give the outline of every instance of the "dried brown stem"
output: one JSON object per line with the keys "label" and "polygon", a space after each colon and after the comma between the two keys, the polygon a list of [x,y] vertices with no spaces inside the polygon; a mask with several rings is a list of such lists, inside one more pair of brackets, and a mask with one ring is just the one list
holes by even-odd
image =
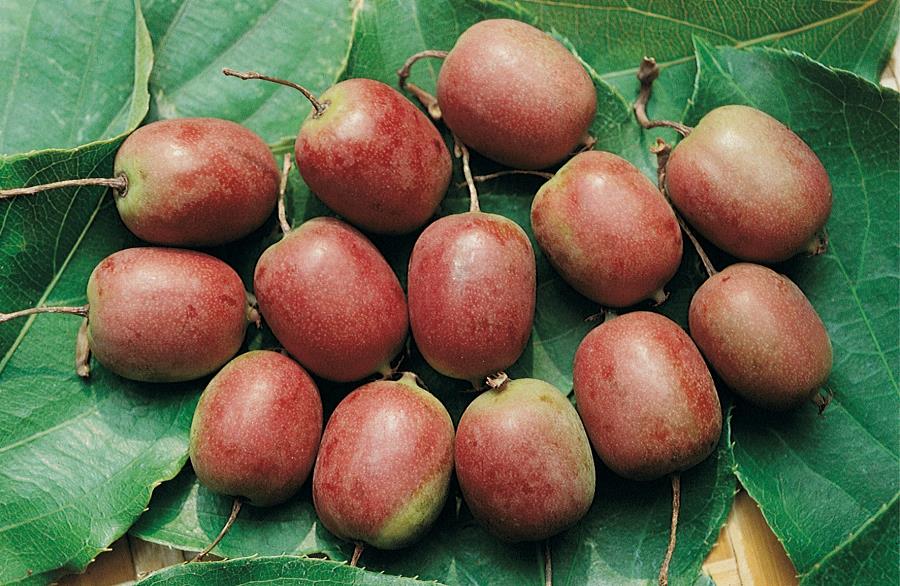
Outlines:
{"label": "dried brown stem", "polygon": [[117,192],[123,194],[127,191],[128,182],[124,175],[112,178],[87,178],[66,180],[28,187],[0,190],[0,199],[5,199],[23,195],[31,195],[48,190],[70,187],[83,186],[104,186],[113,188]]}
{"label": "dried brown stem", "polygon": [[89,321],[86,316],[82,321],[76,339],[75,364],[77,375],[82,378],[89,378],[90,374],[90,361],[91,353],[88,332]]}
{"label": "dried brown stem", "polygon": [[288,234],[291,230],[291,226],[287,219],[285,201],[285,197],[289,174],[292,166],[292,161],[290,153],[284,155],[279,187],[278,195],[277,212],[279,224],[283,234]]}
{"label": "dried brown stem", "polygon": [[436,121],[441,119],[442,115],[436,98],[432,95],[416,85],[408,81],[410,74],[412,65],[418,61],[425,58],[446,58],[448,52],[439,50],[424,50],[409,57],[401,68],[397,71],[399,87],[408,91],[414,95],[427,110],[432,119]]}
{"label": "dried brown stem", "polygon": [[315,95],[304,87],[300,85],[290,81],[261,74],[253,71],[241,72],[225,67],[222,71],[224,75],[238,78],[244,80],[264,80],[290,87],[299,91],[308,99],[315,111],[314,117],[321,116],[327,107],[327,103],[323,103],[318,100]]}
{"label": "dried brown stem", "polygon": [[453,133],[454,145],[454,152],[457,157],[461,158],[464,176],[468,187],[470,199],[470,212],[476,212],[480,210],[478,195],[470,166],[470,155],[468,149],[462,141]]}
{"label": "dried brown stem", "polygon": [[352,567],[357,567],[358,562],[364,549],[364,544],[361,542],[356,542],[355,546],[349,565]]}
{"label": "dried brown stem", "polygon": [[545,586],[552,586],[552,563],[550,545],[549,538],[544,543],[544,554]]}
{"label": "dried brown stem", "polygon": [[659,74],[659,68],[654,58],[644,57],[640,65],[637,76],[641,84],[639,95],[633,106],[636,118],[639,123],[643,128],[647,129],[659,127],[667,127],[675,130],[684,137],[688,136],[693,129],[691,127],[678,122],[665,120],[652,120],[647,116],[646,107],[652,92],[652,85]]}
{"label": "dried brown stem", "polygon": [[829,387],[825,387],[824,393],[818,391],[812,396],[811,400],[817,407],[819,416],[823,416],[824,412],[831,402],[835,392]]}
{"label": "dried brown stem", "polygon": [[658,580],[659,586],[668,586],[668,576],[670,563],[675,549],[678,520],[680,508],[680,472],[675,472],[671,474],[672,497],[672,511],[669,541],[665,556],[661,565],[659,572]]}
{"label": "dried brown stem", "polygon": [[215,539],[203,550],[194,557],[190,562],[197,562],[202,560],[205,556],[209,554],[214,547],[219,544],[235,521],[241,508],[242,502],[240,498],[234,498],[231,512],[225,524]]}
{"label": "dried brown stem", "polygon": [[491,180],[501,177],[513,175],[527,175],[539,177],[549,180],[554,176],[554,173],[549,172],[526,170],[510,169],[484,175],[474,176],[473,181],[477,183],[485,182]]}
{"label": "dried brown stem", "polygon": [[510,379],[507,373],[500,371],[490,376],[486,377],[485,382],[486,386],[491,389],[499,389],[503,387]]}
{"label": "dried brown stem", "polygon": [[0,324],[10,320],[35,314],[48,313],[70,314],[85,317],[88,315],[88,305],[73,307],[38,307],[30,308],[9,313],[0,313]]}
{"label": "dried brown stem", "polygon": [[691,242],[703,265],[710,278],[718,272],[715,268],[701,244],[691,229],[678,211],[672,204],[667,194],[665,186],[666,180],[666,171],[668,159],[671,152],[671,148],[663,139],[658,138],[655,146],[650,149],[657,156],[658,172],[658,186],[663,195],[669,203],[675,215],[677,221],[682,230]]}

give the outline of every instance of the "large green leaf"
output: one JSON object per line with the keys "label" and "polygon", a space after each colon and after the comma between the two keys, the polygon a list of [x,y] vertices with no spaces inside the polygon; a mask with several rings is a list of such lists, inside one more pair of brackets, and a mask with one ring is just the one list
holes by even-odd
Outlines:
{"label": "large green leaf", "polygon": [[[45,582],[62,573],[82,570],[97,554],[126,531],[144,509],[156,484],[175,475],[186,458],[187,434],[196,398],[196,384],[163,386],[128,382],[97,366],[89,382],[83,382],[73,371],[73,348],[79,321],[71,316],[35,316],[19,324],[21,332],[0,362],[0,583],[15,582],[30,577],[34,581]],[[106,198],[93,202],[95,208],[88,221],[89,227],[57,272],[43,299],[49,305],[84,304],[87,275],[104,256],[134,241],[121,225],[114,205]]]}
{"label": "large green leaf", "polygon": [[860,0],[825,2],[818,0],[693,0],[678,2],[607,0],[520,0],[516,3],[534,17],[541,28],[554,29],[571,40],[605,80],[630,98],[637,93],[636,68],[644,54],[655,57],[665,72],[654,88],[655,96],[650,111],[660,118],[679,119],[693,88],[695,66],[692,35],[701,34],[715,44],[742,47],[768,45],[801,51],[827,64],[855,72],[871,80],[877,80],[896,40],[898,23],[898,0]]}
{"label": "large green leaf", "polygon": [[169,118],[192,116],[213,116],[241,122],[271,142],[286,138],[292,141],[311,106],[297,90],[265,82],[244,82],[223,76],[222,67],[257,71],[298,82],[317,94],[325,91],[344,69],[355,17],[350,1],[338,0],[294,2],[280,0],[268,0],[237,3],[226,0],[191,2],[184,0],[145,0],[144,9],[154,44],[156,61],[151,81],[154,117]]}
{"label": "large green leaf", "polygon": [[[778,535],[801,575],[810,572],[809,583],[827,575],[850,575],[858,568],[860,552],[852,538],[867,540],[867,568],[888,570],[879,583],[895,583],[900,579],[896,562],[897,524],[888,522],[897,511],[885,505],[900,491],[900,432],[898,387],[900,308],[898,233],[900,169],[900,96],[894,91],[876,86],[852,74],[828,69],[797,54],[768,50],[743,51],[716,49],[698,41],[699,72],[697,90],[686,122],[694,123],[707,111],[722,104],[739,103],[756,106],[787,124],[811,146],[828,170],[834,190],[834,207],[829,221],[830,249],[824,257],[798,259],[781,267],[806,293],[822,317],[833,341],[835,361],[829,384],[836,394],[824,417],[817,417],[812,407],[782,416],[761,413],[739,404],[734,419],[737,474]],[[884,527],[889,534],[872,537],[870,526]]]}
{"label": "large green leaf", "polygon": [[[148,503],[153,486],[177,473],[186,455],[186,434],[196,394],[181,386],[162,387],[129,383],[98,367],[89,383],[80,381],[73,370],[74,338],[80,322],[69,316],[42,316],[0,325],[0,582],[46,583],[64,572],[79,571],[127,529]],[[152,58],[147,31],[137,6],[124,2],[59,3],[55,2],[5,3],[0,25],[1,67],[20,62],[19,73],[4,76],[16,80],[2,89],[10,103],[0,131],[5,149],[17,150],[88,143],[68,150],[47,150],[0,158],[0,186],[9,187],[85,176],[110,176],[113,155],[124,134],[134,128],[146,114],[149,98],[147,84]],[[101,257],[136,242],[121,224],[111,200],[101,188],[60,190],[0,203],[0,312],[40,304],[83,304],[87,277]]]}
{"label": "large green leaf", "polygon": [[314,586],[324,584],[339,586],[424,586],[436,582],[425,582],[415,579],[386,576],[332,561],[291,556],[247,558],[216,562],[195,563],[171,567],[157,572],[138,582],[139,586],[198,586],[202,585],[235,586],[246,584],[267,584],[273,586]]}
{"label": "large green leaf", "polygon": [[0,0],[0,108],[0,155],[18,153],[40,149],[73,147],[102,139],[109,139],[130,131],[139,124],[146,114],[148,99],[146,81],[152,59],[150,40],[140,12],[131,2],[94,0],[61,5],[56,0]]}

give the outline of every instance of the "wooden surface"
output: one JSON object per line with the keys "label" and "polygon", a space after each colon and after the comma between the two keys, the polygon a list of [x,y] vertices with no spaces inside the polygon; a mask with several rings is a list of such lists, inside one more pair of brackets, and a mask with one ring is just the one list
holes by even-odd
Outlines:
{"label": "wooden surface", "polygon": [[[770,529],[754,501],[742,490],[736,494],[734,505],[714,547],[703,565],[703,571],[713,578],[717,586],[792,586],[798,583],[795,570],[780,543]],[[66,586],[107,586],[131,583],[153,571],[190,560],[191,554],[125,536],[119,539],[90,566],[84,574],[66,576],[59,583]],[[898,90],[898,65],[900,61],[900,44],[897,44],[881,79],[881,84]]]}

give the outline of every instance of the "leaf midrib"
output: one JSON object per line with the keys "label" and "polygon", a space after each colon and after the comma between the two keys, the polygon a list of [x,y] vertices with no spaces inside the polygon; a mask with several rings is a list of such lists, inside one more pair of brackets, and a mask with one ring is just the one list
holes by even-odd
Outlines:
{"label": "leaf midrib", "polygon": [[[740,49],[776,41],[830,24],[852,16],[857,16],[876,5],[885,0],[869,0],[844,12],[783,31],[779,31],[750,39],[738,40],[723,32],[710,29],[710,33],[723,37],[730,38],[733,47]],[[605,80],[635,74],[639,70],[636,67],[604,73],[599,78]],[[658,63],[660,69],[693,61],[694,55],[685,55],[685,56]],[[552,5],[561,4],[544,0],[520,0],[520,2]],[[574,3],[562,3],[562,5],[569,4],[571,8],[594,9],[597,7],[581,5]],[[677,24],[678,19],[671,19]]]}

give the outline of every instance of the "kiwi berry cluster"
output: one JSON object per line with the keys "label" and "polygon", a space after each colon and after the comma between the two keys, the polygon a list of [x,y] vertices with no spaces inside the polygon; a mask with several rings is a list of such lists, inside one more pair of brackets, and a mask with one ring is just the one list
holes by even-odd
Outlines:
{"label": "kiwi berry cluster", "polygon": [[[76,357],[78,375],[89,376],[90,356],[121,377],[148,382],[186,381],[215,373],[200,399],[191,427],[190,458],[197,476],[208,489],[236,498],[230,526],[242,504],[272,506],[292,497],[311,475],[313,500],[320,520],[333,534],[357,544],[354,565],[364,544],[387,550],[409,546],[428,530],[444,505],[454,469],[469,510],[490,532],[507,541],[542,541],[577,523],[593,502],[596,476],[592,448],[612,471],[629,479],[648,480],[671,475],[675,494],[673,534],[659,574],[664,584],[674,543],[680,473],[712,453],[723,429],[721,407],[709,364],[726,386],[749,402],[768,409],[790,409],[818,396],[832,368],[832,344],[818,315],[796,284],[762,264],[823,251],[832,195],[828,175],[816,155],[795,133],[763,112],[736,104],[710,111],[695,128],[647,118],[645,107],[658,69],[647,59],[639,73],[643,86],[634,110],[643,127],[671,126],[685,137],[673,149],[660,140],[658,186],[626,160],[596,149],[588,132],[598,107],[593,82],[577,58],[555,39],[530,25],[511,20],[486,20],[464,31],[450,52],[428,51],[412,56],[398,73],[400,87],[419,99],[431,118],[395,88],[371,79],[347,79],[318,96],[291,82],[252,72],[224,71],[226,75],[281,83],[299,89],[313,105],[295,140],[294,160],[305,183],[340,219],[319,216],[292,229],[282,208],[291,158],[280,168],[261,137],[231,121],[200,118],[153,122],[132,133],[118,149],[113,178],[78,180],[1,192],[6,197],[72,184],[108,185],[125,226],[152,246],[117,251],[98,264],[88,280],[86,307],[39,307],[0,316],[0,321],[44,311],[83,316]],[[504,372],[519,359],[531,335],[536,303],[536,258],[525,230],[508,218],[481,210],[469,163],[469,148],[500,164],[548,178],[534,197],[530,223],[538,245],[565,282],[607,311],[607,319],[584,338],[573,358],[575,407],[552,384],[534,379],[511,380]],[[690,335],[670,319],[646,310],[614,315],[611,310],[667,299],[664,288],[682,263],[683,232],[694,243],[710,275],[689,305]],[[263,225],[278,203],[283,236],[257,260],[251,297],[233,269],[212,255],[176,247],[203,247],[237,240]],[[467,381],[482,393],[469,404],[455,429],[447,410],[414,374],[391,367],[410,335],[427,363],[442,375]],[[392,235],[412,233],[425,225],[411,253],[406,293],[385,258],[363,232]],[[450,183],[453,157],[435,123],[448,127],[470,192],[470,210],[432,220]],[[311,374],[335,382],[369,381],[343,398],[324,427],[321,397]],[[239,355],[247,325],[263,319],[285,351],[254,351]],[[408,81],[411,65],[423,58],[443,58],[435,97]],[[690,228],[741,262],[716,272]]]}

